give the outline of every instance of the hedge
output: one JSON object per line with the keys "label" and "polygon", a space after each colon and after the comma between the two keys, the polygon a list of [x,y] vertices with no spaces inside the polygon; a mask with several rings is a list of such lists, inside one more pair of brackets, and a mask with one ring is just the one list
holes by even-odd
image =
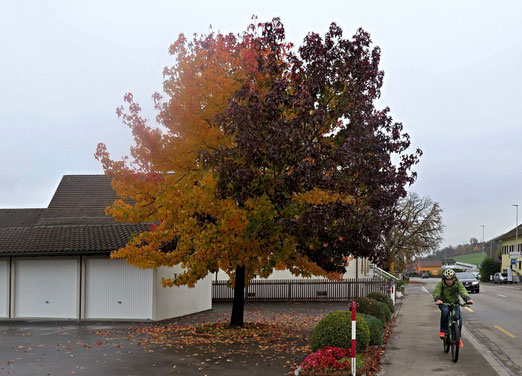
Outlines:
{"label": "hedge", "polygon": [[356,309],[358,313],[362,313],[366,314],[371,315],[379,319],[382,323],[383,327],[385,327],[387,322],[386,312],[384,310],[380,305],[378,301],[367,297],[357,298],[358,307]]}
{"label": "hedge", "polygon": [[364,314],[360,314],[365,320],[370,330],[370,340],[369,345],[381,345],[383,341],[383,329],[381,321],[375,317],[370,315]]}
{"label": "hedge", "polygon": [[392,314],[394,311],[394,306],[393,301],[391,298],[384,294],[379,292],[372,292],[367,295],[367,297],[387,304]]}
{"label": "hedge", "polygon": [[383,302],[378,302],[385,314],[386,320],[387,322],[391,322],[392,316],[392,314],[387,304]]}

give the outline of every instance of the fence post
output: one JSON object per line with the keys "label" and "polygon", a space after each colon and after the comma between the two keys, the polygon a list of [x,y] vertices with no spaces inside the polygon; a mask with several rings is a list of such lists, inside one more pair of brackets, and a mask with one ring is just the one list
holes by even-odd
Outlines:
{"label": "fence post", "polygon": [[352,336],[351,356],[352,356],[351,366],[352,376],[356,376],[356,309],[357,303],[353,301],[351,304],[352,320],[352,326],[351,330]]}
{"label": "fence post", "polygon": [[288,302],[292,301],[291,300],[291,283],[292,282],[288,281]]}

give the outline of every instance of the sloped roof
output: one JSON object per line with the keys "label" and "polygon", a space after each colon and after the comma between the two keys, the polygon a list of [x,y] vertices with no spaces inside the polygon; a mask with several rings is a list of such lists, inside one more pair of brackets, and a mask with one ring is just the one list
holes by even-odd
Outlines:
{"label": "sloped roof", "polygon": [[73,209],[80,211],[96,213],[100,214],[104,216],[105,207],[111,205],[118,197],[112,188],[111,183],[111,178],[104,175],[64,175],[55,192],[48,207],[50,209],[69,211]]}
{"label": "sloped roof", "polygon": [[0,228],[15,227],[29,227],[34,225],[38,220],[41,214],[45,209],[0,209]]}
{"label": "sloped roof", "polygon": [[113,224],[111,225],[58,226],[22,227],[0,229],[0,255],[6,256],[21,255],[29,255],[88,254],[95,254],[108,253],[124,246],[133,234],[137,234],[150,229],[148,224]]}
{"label": "sloped roof", "polygon": [[438,267],[442,266],[442,263],[440,259],[428,259],[424,260],[419,260],[419,266],[422,267]]}
{"label": "sloped roof", "polygon": [[[511,238],[515,238],[516,236],[516,227],[513,228],[513,229],[502,235],[501,235],[493,240],[503,241],[501,240],[507,240]],[[522,238],[522,224],[518,226],[518,233],[519,239]]]}
{"label": "sloped roof", "polygon": [[0,209],[0,255],[35,255],[95,253],[108,253],[124,246],[133,233],[138,233],[148,230],[150,224],[137,224],[119,223],[111,217],[105,215],[105,208],[113,203],[118,197],[111,186],[111,179],[104,175],[64,175],[48,207],[40,209]]}

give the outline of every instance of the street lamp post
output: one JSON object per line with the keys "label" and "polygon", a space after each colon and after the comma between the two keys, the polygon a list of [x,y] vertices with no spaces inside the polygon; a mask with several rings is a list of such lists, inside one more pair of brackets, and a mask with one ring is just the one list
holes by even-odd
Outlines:
{"label": "street lamp post", "polygon": [[484,236],[484,230],[485,226],[483,225],[479,225],[481,226],[483,231],[482,242],[482,252],[485,253],[485,246],[484,239],[485,241]]}
{"label": "street lamp post", "polygon": [[516,207],[516,226],[515,230],[516,234],[516,240],[515,245],[516,243],[515,250],[513,251],[517,252],[519,251],[518,248],[518,204],[513,204],[512,206]]}

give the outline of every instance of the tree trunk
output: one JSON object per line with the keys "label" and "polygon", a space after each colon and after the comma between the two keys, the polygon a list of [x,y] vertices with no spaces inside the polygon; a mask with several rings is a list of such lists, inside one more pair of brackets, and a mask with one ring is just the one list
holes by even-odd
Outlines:
{"label": "tree trunk", "polygon": [[244,299],[245,277],[245,266],[236,266],[236,270],[234,290],[234,295],[232,311],[230,325],[232,327],[243,327],[244,323]]}

